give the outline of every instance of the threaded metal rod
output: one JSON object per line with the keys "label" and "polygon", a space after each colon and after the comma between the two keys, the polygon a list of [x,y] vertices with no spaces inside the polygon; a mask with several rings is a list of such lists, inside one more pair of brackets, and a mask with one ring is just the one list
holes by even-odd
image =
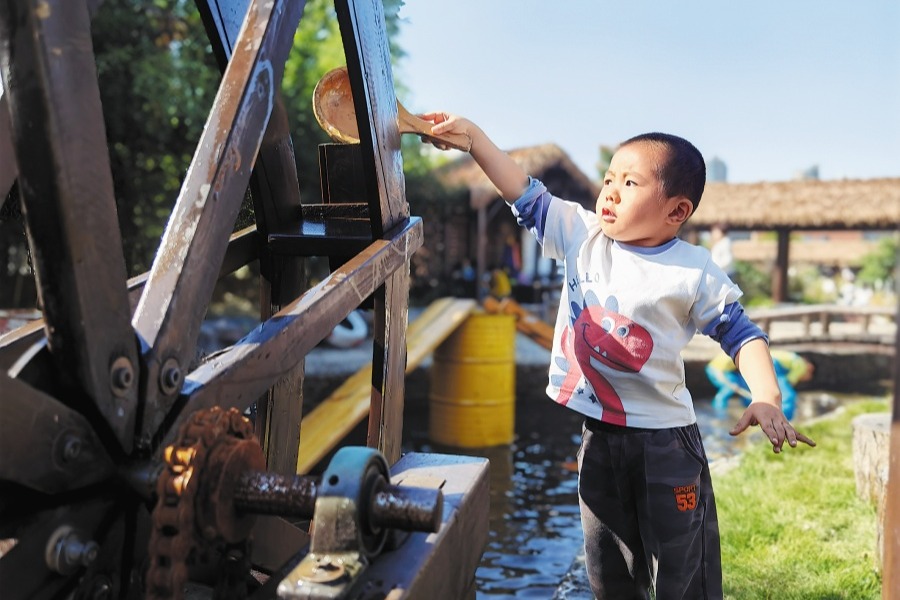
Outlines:
{"label": "threaded metal rod", "polygon": [[[297,475],[293,476],[267,472],[247,471],[240,477],[234,490],[233,499],[235,507],[243,512],[299,518],[313,518],[320,481],[314,477]],[[376,527],[414,531],[437,532],[442,520],[443,506],[443,495],[440,489],[406,487],[383,484],[371,497],[370,505],[363,508],[368,510],[368,520]]]}

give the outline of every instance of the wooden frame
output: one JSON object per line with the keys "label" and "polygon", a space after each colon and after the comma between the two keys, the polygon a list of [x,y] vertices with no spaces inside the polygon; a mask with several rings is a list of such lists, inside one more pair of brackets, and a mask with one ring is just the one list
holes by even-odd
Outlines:
{"label": "wooden frame", "polygon": [[[0,347],[5,416],[0,427],[0,480],[25,490],[12,507],[28,517],[0,521],[0,538],[15,537],[20,542],[0,563],[0,575],[9,598],[49,595],[93,583],[96,574],[115,573],[114,594],[125,595],[130,579],[120,560],[137,569],[146,551],[146,510],[163,450],[192,412],[209,407],[259,408],[257,427],[270,470],[293,474],[297,461],[304,356],[356,307],[371,298],[376,311],[368,443],[393,463],[400,458],[410,257],[423,244],[422,220],[410,216],[405,194],[395,96],[381,1],[335,1],[359,121],[361,173],[354,188],[369,226],[365,231],[341,223],[342,210],[301,204],[288,119],[278,93],[284,66],[305,3],[291,0],[197,0],[224,78],[150,272],[127,282],[90,38],[90,17],[98,2],[7,0],[0,4],[0,59],[6,92],[0,101],[0,153],[16,155],[0,166],[0,185],[6,189],[17,175],[45,319],[1,338]],[[192,368],[199,331],[218,277],[258,258],[263,279],[262,324],[244,339]],[[101,544],[88,572],[56,573],[44,558],[48,535],[66,526]],[[289,556],[304,537],[296,527],[268,519],[255,538],[267,556]],[[306,290],[303,258],[324,249],[337,254],[341,264],[321,284]],[[254,200],[257,228],[231,235],[231,229],[248,186]],[[305,231],[304,220],[319,218],[333,224],[327,241]],[[51,495],[89,486],[96,490],[58,503]],[[464,554],[477,564],[480,547]],[[475,500],[487,502],[478,482]],[[474,478],[484,481],[485,465]]]}

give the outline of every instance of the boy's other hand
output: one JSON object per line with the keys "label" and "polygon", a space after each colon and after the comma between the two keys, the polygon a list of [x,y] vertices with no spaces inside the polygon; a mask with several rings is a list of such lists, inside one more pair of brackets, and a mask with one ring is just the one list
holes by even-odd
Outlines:
{"label": "boy's other hand", "polygon": [[774,453],[780,453],[785,440],[792,447],[796,447],[798,440],[813,447],[817,444],[805,435],[796,431],[778,407],[764,402],[752,402],[744,412],[739,420],[729,433],[733,436],[739,435],[751,426],[759,425],[772,444]]}

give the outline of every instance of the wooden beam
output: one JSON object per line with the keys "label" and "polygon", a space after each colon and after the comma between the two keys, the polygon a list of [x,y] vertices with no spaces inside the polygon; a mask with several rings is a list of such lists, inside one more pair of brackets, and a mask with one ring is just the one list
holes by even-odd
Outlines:
{"label": "wooden beam", "polygon": [[413,217],[389,233],[388,239],[375,241],[365,252],[355,257],[250,333],[233,347],[210,358],[188,376],[178,401],[184,407],[168,426],[162,446],[172,442],[180,423],[196,410],[213,406],[247,408],[276,381],[292,370],[318,342],[324,339],[340,321],[381,285],[388,276],[403,265],[422,243],[422,219]]}
{"label": "wooden beam", "polygon": [[781,303],[787,301],[788,297],[788,279],[789,257],[790,229],[777,229],[777,251],[775,269],[772,275],[772,299],[777,303]]}
{"label": "wooden beam", "polygon": [[[137,341],[130,325],[130,313],[125,284],[127,276],[115,204],[115,199],[90,30],[90,14],[85,2],[49,1],[39,8],[31,2],[20,0],[0,4],[0,63],[6,88],[4,92],[0,147],[7,148],[11,137],[18,167],[19,191],[49,343],[63,386],[89,397],[125,451],[131,450],[138,409],[137,381],[139,372]],[[13,165],[3,165],[0,186],[5,188]]]}
{"label": "wooden beam", "polygon": [[[342,37],[358,125],[365,183],[367,188],[373,235],[377,236],[410,214],[406,198],[396,100],[382,1],[378,0],[336,0],[335,6]],[[368,446],[377,448],[392,465],[400,456],[404,394],[405,337],[408,305],[409,262],[387,277],[375,294],[375,321],[372,380],[373,391],[368,432]]]}
{"label": "wooden beam", "polygon": [[[307,473],[336,447],[369,413],[372,393],[372,367],[370,363],[360,369],[310,412],[304,419],[302,425],[300,450],[296,468],[298,473]],[[407,333],[407,358],[405,372],[410,373],[420,365],[424,359],[462,323],[476,306],[475,301],[471,299],[445,298],[434,301],[409,327]]]}
{"label": "wooden beam", "polygon": [[[896,590],[900,590],[900,360],[895,360],[893,382],[893,406],[889,453],[889,469],[885,503],[884,530],[882,600],[891,600]],[[900,349],[900,326],[896,333],[895,348]],[[897,322],[900,323],[900,309],[898,309]]]}
{"label": "wooden beam", "polygon": [[284,67],[303,8],[303,2],[252,0],[202,135],[172,213],[140,302],[135,312],[133,324],[146,348],[143,354],[145,372],[141,378],[144,404],[140,441],[148,446],[176,400],[187,367],[194,356],[197,337],[216,279],[216,270],[208,266],[221,264],[228,240],[250,179],[250,175],[275,105]]}

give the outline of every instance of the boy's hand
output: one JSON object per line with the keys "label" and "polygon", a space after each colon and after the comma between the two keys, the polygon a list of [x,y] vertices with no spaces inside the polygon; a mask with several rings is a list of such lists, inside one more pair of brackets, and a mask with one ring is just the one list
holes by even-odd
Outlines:
{"label": "boy's hand", "polygon": [[811,439],[794,429],[781,410],[777,406],[763,402],[752,402],[744,412],[739,420],[729,433],[734,436],[738,435],[751,426],[758,425],[765,432],[773,446],[774,453],[780,453],[785,439],[791,447],[796,447],[798,440],[813,447],[817,444]]}
{"label": "boy's hand", "polygon": [[[423,120],[433,123],[432,132],[435,135],[448,134],[455,134],[462,135],[469,138],[471,150],[472,137],[474,126],[472,122],[462,117],[444,112],[432,112],[420,115]],[[442,150],[447,150],[452,147],[432,138],[427,139],[423,138],[423,140],[431,143],[436,147]]]}

